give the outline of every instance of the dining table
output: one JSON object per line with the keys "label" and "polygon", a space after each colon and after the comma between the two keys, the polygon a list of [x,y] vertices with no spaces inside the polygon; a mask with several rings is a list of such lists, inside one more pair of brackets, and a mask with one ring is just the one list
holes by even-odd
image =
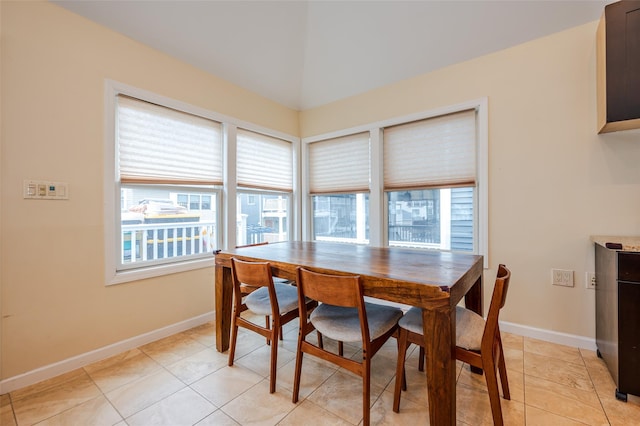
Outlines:
{"label": "dining table", "polygon": [[360,275],[366,296],[422,308],[425,341],[427,385],[430,425],[456,425],[456,395],[455,354],[456,330],[455,307],[464,298],[465,307],[483,316],[482,290],[483,256],[456,252],[398,247],[376,247],[365,245],[317,241],[286,241],[218,251],[215,256],[215,309],[216,349],[222,353],[229,348],[233,290],[231,268],[231,258],[249,261],[265,261],[270,263],[273,275],[295,281],[297,268],[302,267],[321,273],[340,275]]}

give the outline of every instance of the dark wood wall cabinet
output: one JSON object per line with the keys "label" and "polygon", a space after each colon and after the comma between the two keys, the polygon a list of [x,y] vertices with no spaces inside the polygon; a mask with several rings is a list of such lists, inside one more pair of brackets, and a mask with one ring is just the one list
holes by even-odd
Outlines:
{"label": "dark wood wall cabinet", "polygon": [[598,106],[598,133],[603,133],[640,128],[640,1],[623,0],[606,6],[597,30],[597,84]]}

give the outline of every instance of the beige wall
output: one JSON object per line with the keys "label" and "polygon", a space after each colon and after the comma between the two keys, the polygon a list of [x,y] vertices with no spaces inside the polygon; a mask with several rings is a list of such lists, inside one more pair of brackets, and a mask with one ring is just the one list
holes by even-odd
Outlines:
{"label": "beige wall", "polygon": [[[487,282],[494,279],[497,263],[506,263],[512,270],[513,276],[502,320],[532,327],[590,338],[595,338],[595,291],[585,289],[585,272],[594,270],[593,249],[589,235],[640,235],[640,132],[596,135],[595,84],[595,38],[596,22],[408,80],[319,108],[301,113],[302,136],[310,136],[393,117],[454,104],[487,96],[489,105],[489,259],[491,271],[485,275]],[[575,270],[575,288],[550,286],[551,268]],[[485,286],[485,300],[489,301],[491,286]]]}
{"label": "beige wall", "polygon": [[[105,287],[103,265],[103,163],[104,81],[108,78],[293,135],[298,135],[298,112],[274,103],[103,28],[50,3],[2,2],[2,121],[1,216],[2,368],[3,379],[213,311],[213,268],[205,269],[132,283]],[[23,179],[46,179],[69,183],[69,201],[22,200]]]}
{"label": "beige wall", "polygon": [[[0,379],[4,378],[2,365],[3,329],[2,325],[3,311],[2,280],[3,272],[2,261],[3,257],[3,250],[1,242],[3,241],[2,213],[3,199],[0,192]],[[2,98],[3,100],[2,85],[2,57],[4,41],[4,35],[0,40],[0,191],[2,187],[2,174],[3,154],[2,143],[4,130],[3,129]],[[2,8],[0,5],[0,29],[2,22]]]}
{"label": "beige wall", "polygon": [[[7,378],[211,311],[213,307],[213,276],[211,268],[105,288],[103,280],[103,88],[105,77],[287,133],[308,136],[488,96],[490,124],[489,157],[489,280],[494,276],[497,262],[509,264],[514,275],[503,319],[517,324],[594,338],[594,292],[584,289],[584,272],[593,270],[593,251],[588,237],[592,234],[640,235],[640,136],[636,133],[595,135],[595,22],[578,28],[299,114],[125,38],[48,3],[0,2],[2,25],[1,75],[2,112],[0,226],[2,338],[1,378]],[[24,201],[21,194],[23,179],[48,179],[70,183],[69,201]],[[551,287],[550,268],[575,269],[576,288]]]}

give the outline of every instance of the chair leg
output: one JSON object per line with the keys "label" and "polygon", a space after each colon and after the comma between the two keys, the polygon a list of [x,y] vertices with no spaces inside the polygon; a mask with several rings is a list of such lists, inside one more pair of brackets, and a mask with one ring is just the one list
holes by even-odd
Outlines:
{"label": "chair leg", "polygon": [[507,372],[506,367],[502,344],[500,337],[498,337],[499,353],[498,367],[504,399],[510,400],[510,393],[509,389]]}
{"label": "chair leg", "polygon": [[280,327],[274,324],[271,328],[272,332],[272,339],[273,344],[271,346],[270,372],[270,393],[274,393],[276,388],[277,359],[277,355],[278,345],[277,343]]}
{"label": "chair leg", "polygon": [[371,372],[370,359],[363,359],[363,422],[363,426],[370,426],[370,376]]}
{"label": "chair leg", "polygon": [[323,341],[322,334],[318,331],[316,330],[317,337],[318,341],[318,344],[319,348],[324,349],[323,345]]}
{"label": "chair leg", "polygon": [[503,421],[497,376],[497,369],[494,361],[491,356],[484,356],[482,359],[483,368],[488,390],[494,425],[503,426]]}
{"label": "chair leg", "polygon": [[234,359],[235,353],[236,345],[238,330],[235,313],[234,313],[232,317],[231,332],[231,336],[229,350],[229,355],[228,366],[233,366]]}
{"label": "chair leg", "polygon": [[401,394],[401,390],[406,390],[405,364],[405,360],[407,348],[407,330],[399,327],[399,334],[397,339],[398,343],[398,354],[395,383],[394,394],[393,411],[397,413],[399,412]]}
{"label": "chair leg", "polygon": [[421,373],[422,372],[424,371],[425,355],[425,350],[421,345],[419,348],[419,358],[418,369]]}
{"label": "chair leg", "polygon": [[344,354],[343,346],[343,342],[342,341],[338,341],[338,354],[341,356],[345,355]]}
{"label": "chair leg", "polygon": [[[304,338],[302,330],[300,330],[299,335],[297,348],[296,355],[296,362],[295,367],[293,388],[292,397],[292,402],[297,404],[299,397],[299,391],[301,376],[302,361],[303,357],[302,346],[302,341]],[[319,339],[321,342],[321,336],[318,332]]]}

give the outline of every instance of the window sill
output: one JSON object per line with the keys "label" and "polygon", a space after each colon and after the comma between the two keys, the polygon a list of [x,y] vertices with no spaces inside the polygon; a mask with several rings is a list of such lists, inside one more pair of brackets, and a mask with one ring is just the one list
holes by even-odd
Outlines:
{"label": "window sill", "polygon": [[174,264],[155,265],[133,270],[128,270],[115,272],[111,277],[107,277],[105,286],[113,285],[145,279],[193,270],[214,267],[213,257],[207,257],[205,258],[197,259],[190,261],[186,261]]}

